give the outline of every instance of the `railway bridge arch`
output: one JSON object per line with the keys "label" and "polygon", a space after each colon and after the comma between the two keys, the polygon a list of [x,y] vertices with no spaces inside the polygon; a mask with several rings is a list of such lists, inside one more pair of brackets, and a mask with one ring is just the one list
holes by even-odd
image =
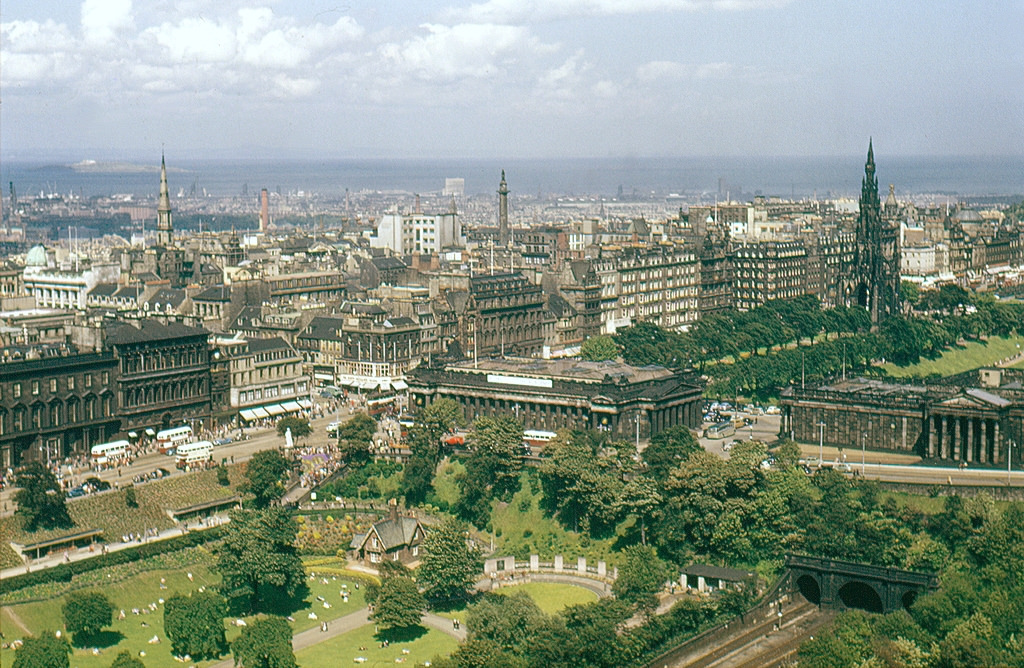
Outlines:
{"label": "railway bridge arch", "polygon": [[809,601],[825,609],[841,609],[855,608],[878,613],[886,613],[901,609],[908,609],[918,595],[938,588],[938,578],[935,574],[917,572],[845,561],[797,555],[787,555],[786,562],[793,587]]}

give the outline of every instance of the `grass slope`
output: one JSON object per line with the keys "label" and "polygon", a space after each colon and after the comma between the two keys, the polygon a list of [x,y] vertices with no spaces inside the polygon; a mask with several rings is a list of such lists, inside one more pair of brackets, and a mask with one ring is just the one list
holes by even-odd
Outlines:
{"label": "grass slope", "polygon": [[993,337],[981,342],[969,342],[961,346],[947,350],[937,360],[922,359],[919,363],[903,367],[888,363],[882,366],[886,374],[895,377],[924,377],[932,374],[951,375],[992,364],[1018,353],[1024,345],[1024,336],[1006,338]]}
{"label": "grass slope", "polygon": [[[378,646],[387,633],[375,634],[373,625],[367,625],[298,652],[296,656],[298,664],[304,668],[334,668],[338,666],[357,665],[353,660],[358,657],[366,657],[365,666],[379,666],[405,664],[410,666],[421,665],[437,656],[446,656],[456,649],[458,641],[439,630],[424,628],[416,630],[423,634],[413,640],[400,642],[393,639],[385,649]],[[403,648],[409,654],[403,654]]]}

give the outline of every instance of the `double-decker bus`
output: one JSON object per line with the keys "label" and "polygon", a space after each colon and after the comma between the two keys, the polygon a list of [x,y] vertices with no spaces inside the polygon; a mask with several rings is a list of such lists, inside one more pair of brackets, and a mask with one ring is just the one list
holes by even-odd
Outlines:
{"label": "double-decker bus", "polygon": [[193,429],[188,425],[159,431],[156,436],[158,448],[161,454],[174,454],[173,451],[179,446],[188,443],[193,438]]}
{"label": "double-decker bus", "polygon": [[176,464],[177,468],[182,469],[188,466],[194,466],[198,464],[212,460],[212,456],[214,445],[209,441],[198,441],[200,442],[189,443],[181,445],[176,448]]}
{"label": "double-decker bus", "polygon": [[525,430],[523,433],[523,439],[524,443],[532,448],[541,448],[547,443],[557,436],[555,432],[538,430]]}
{"label": "double-decker bus", "polygon": [[103,464],[124,459],[128,456],[129,441],[125,440],[121,440],[92,446],[91,451],[91,456],[93,464]]}

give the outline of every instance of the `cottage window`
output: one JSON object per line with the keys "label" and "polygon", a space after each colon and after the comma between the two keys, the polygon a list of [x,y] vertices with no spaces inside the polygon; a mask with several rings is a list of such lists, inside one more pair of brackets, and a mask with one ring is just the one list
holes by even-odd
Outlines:
{"label": "cottage window", "polygon": [[375,553],[370,553],[370,562],[373,563],[378,563],[380,560],[380,555],[381,554],[373,552]]}

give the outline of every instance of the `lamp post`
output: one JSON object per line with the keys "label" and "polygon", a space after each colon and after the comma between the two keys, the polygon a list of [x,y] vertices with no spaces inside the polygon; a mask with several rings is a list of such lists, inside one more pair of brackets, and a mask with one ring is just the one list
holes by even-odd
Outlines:
{"label": "lamp post", "polygon": [[822,421],[820,421],[815,425],[819,427],[819,453],[818,468],[820,469],[822,465],[823,461],[823,437],[824,429],[827,425]]}
{"label": "lamp post", "polygon": [[636,428],[635,435],[635,445],[638,452],[639,448],[640,421],[640,413],[638,412],[634,418]]}

